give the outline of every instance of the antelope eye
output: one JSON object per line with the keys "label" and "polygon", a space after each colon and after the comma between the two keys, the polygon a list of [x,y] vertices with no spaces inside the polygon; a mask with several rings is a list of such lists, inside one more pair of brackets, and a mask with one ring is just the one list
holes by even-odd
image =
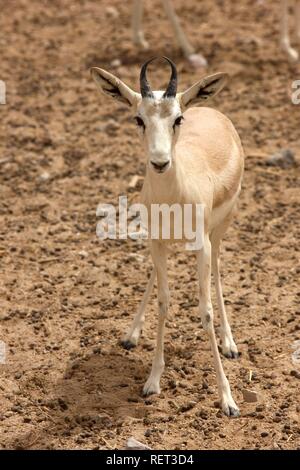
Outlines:
{"label": "antelope eye", "polygon": [[141,127],[145,128],[145,125],[143,120],[138,116],[137,116],[133,119],[135,119],[136,123],[139,127]]}
{"label": "antelope eye", "polygon": [[184,120],[183,116],[179,116],[179,118],[178,116],[174,122],[174,126],[172,127],[179,126],[183,123],[182,122],[183,118]]}

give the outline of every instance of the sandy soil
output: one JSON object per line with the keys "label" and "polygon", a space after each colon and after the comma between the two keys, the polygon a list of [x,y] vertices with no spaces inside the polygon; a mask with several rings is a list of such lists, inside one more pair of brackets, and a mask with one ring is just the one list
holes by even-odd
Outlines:
{"label": "sandy soil", "polygon": [[[138,52],[131,43],[129,2],[118,0],[15,0],[0,0],[0,41],[1,61],[0,78],[7,84],[7,106],[0,106],[0,231],[1,281],[0,338],[7,343],[7,363],[0,366],[0,447],[14,449],[123,449],[128,437],[133,436],[155,449],[293,449],[300,448],[299,396],[300,372],[291,360],[292,344],[300,338],[299,311],[299,168],[268,167],[265,160],[277,150],[288,148],[300,155],[300,106],[291,105],[291,82],[300,78],[300,64],[290,65],[278,47],[278,2],[176,0],[175,4],[191,40],[209,61],[208,73],[224,70],[231,74],[230,84],[212,104],[232,119],[241,136],[247,156],[239,216],[230,229],[223,244],[222,267],[224,292],[235,338],[242,355],[237,361],[222,359],[236,399],[241,409],[241,418],[229,420],[216,408],[217,390],[209,344],[200,323],[197,307],[197,284],[194,255],[179,252],[170,258],[169,269],[172,304],[166,332],[166,370],[162,380],[162,394],[147,399],[141,398],[141,390],[150,368],[155,338],[156,312],[154,297],[148,308],[148,321],[138,348],[129,352],[122,349],[119,342],[140,301],[151,266],[146,244],[129,241],[99,241],[96,236],[96,208],[99,202],[116,202],[120,194],[138,195],[142,179],[134,189],[128,188],[133,175],[144,175],[144,158],[139,148],[136,129],[126,108],[98,96],[88,72],[91,65],[107,67],[136,89],[140,65],[149,55],[169,55],[178,65],[181,89],[192,84],[205,72],[192,70],[182,58],[157,0],[148,2],[146,8],[146,35],[152,45],[149,52]],[[160,67],[152,78],[156,86],[165,86],[168,75],[167,67]],[[254,390],[260,395],[257,403],[243,403],[242,388]],[[106,6],[115,6],[118,16],[113,15]],[[116,58],[121,60],[121,65],[114,68]]]}

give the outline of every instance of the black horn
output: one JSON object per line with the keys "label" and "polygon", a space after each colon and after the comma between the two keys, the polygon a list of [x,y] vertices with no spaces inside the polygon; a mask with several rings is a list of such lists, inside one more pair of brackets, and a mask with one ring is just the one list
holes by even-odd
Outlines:
{"label": "black horn", "polygon": [[171,68],[171,75],[169,83],[167,88],[163,96],[163,98],[168,98],[175,97],[177,92],[177,70],[175,64],[168,58],[164,56],[163,58],[170,64]]}
{"label": "black horn", "polygon": [[151,62],[155,59],[155,56],[144,63],[142,66],[140,74],[140,89],[142,97],[143,98],[154,98],[154,96],[147,80],[146,71],[149,64]]}

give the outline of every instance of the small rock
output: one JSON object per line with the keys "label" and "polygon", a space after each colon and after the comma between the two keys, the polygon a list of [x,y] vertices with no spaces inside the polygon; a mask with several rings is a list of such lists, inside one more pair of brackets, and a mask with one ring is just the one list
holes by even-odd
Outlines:
{"label": "small rock", "polygon": [[249,403],[253,403],[258,401],[258,396],[257,392],[251,390],[245,389],[243,389],[242,392],[244,401]]}
{"label": "small rock", "polygon": [[63,410],[67,410],[68,408],[68,406],[64,399],[60,398],[58,398],[58,403],[61,409]]}
{"label": "small rock", "polygon": [[39,181],[44,182],[48,181],[50,179],[50,175],[49,173],[45,171],[45,172],[42,173],[39,177]]}
{"label": "small rock", "polygon": [[176,380],[174,379],[170,379],[168,383],[168,384],[171,389],[176,389],[176,388],[178,384]]}
{"label": "small rock", "polygon": [[201,410],[200,411],[196,413],[196,417],[197,416],[205,420],[209,419],[208,418],[208,414],[206,410],[203,409]]}
{"label": "small rock", "polygon": [[256,410],[257,412],[261,412],[264,411],[265,408],[264,405],[258,405],[257,407],[256,405]]}
{"label": "small rock", "polygon": [[134,397],[128,397],[127,401],[130,403],[138,403],[138,398]]}
{"label": "small rock", "polygon": [[131,179],[128,186],[130,188],[135,188],[138,182],[141,178],[139,175],[134,175]]}
{"label": "small rock", "polygon": [[190,402],[184,404],[180,407],[178,411],[181,412],[185,412],[190,410],[195,407],[195,405],[198,403],[194,401],[190,401]]}
{"label": "small rock", "polygon": [[98,130],[105,132],[106,132],[110,135],[115,135],[116,131],[118,131],[119,127],[120,127],[119,123],[115,121],[112,119],[108,119],[108,121],[99,124],[98,126]]}
{"label": "small rock", "polygon": [[131,253],[128,255],[128,259],[134,261],[136,261],[140,263],[144,263],[145,261],[145,256],[139,254]]}
{"label": "small rock", "polygon": [[262,432],[261,433],[261,437],[266,437],[270,434],[268,432],[264,431]]}
{"label": "small rock", "polygon": [[78,251],[80,252],[78,253],[81,258],[87,258],[88,256],[88,252],[84,250],[80,250],[82,251]]}
{"label": "small rock", "polygon": [[270,157],[266,159],[266,164],[269,166],[278,166],[282,168],[288,168],[294,166],[296,166],[296,161],[294,153],[289,149],[283,149],[278,152]]}
{"label": "small rock", "polygon": [[131,437],[127,440],[126,449],[135,450],[151,450],[149,446],[138,441],[135,438]]}
{"label": "small rock", "polygon": [[101,354],[101,348],[98,346],[97,346],[93,348],[93,353],[96,354]]}
{"label": "small rock", "polygon": [[300,379],[300,372],[296,370],[292,370],[290,373],[290,375],[298,379]]}
{"label": "small rock", "polygon": [[121,66],[121,64],[122,64],[120,59],[113,59],[115,60],[111,61],[110,65],[112,66],[110,67],[117,68]]}
{"label": "small rock", "polygon": [[108,17],[114,18],[118,18],[119,16],[119,12],[116,8],[112,6],[108,6],[107,8],[106,6],[105,12]]}

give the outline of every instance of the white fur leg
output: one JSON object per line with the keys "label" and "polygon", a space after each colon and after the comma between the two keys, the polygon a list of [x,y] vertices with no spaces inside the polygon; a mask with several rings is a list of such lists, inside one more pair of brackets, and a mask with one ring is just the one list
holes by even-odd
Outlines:
{"label": "white fur leg", "polygon": [[230,325],[227,316],[223,296],[220,272],[220,242],[231,222],[233,217],[233,209],[222,222],[213,230],[211,235],[212,257],[212,269],[215,286],[221,326],[221,337],[222,351],[223,355],[229,358],[238,358],[238,350],[233,338]]}
{"label": "white fur leg", "polygon": [[289,0],[281,0],[281,35],[280,44],[282,49],[287,55],[289,59],[293,62],[294,62],[298,61],[299,57],[298,53],[295,49],[291,47],[290,41],[289,30]]}
{"label": "white fur leg", "polygon": [[146,40],[142,31],[137,31],[133,37],[133,41],[136,46],[142,49],[147,50],[149,49],[149,44]]}
{"label": "white fur leg", "polygon": [[297,50],[291,46],[288,38],[284,38],[281,43],[281,47],[282,49],[287,55],[290,61],[295,62],[297,62],[299,58],[299,54]]}
{"label": "white fur leg", "polygon": [[165,364],[164,359],[164,335],[165,323],[168,311],[169,301],[169,294],[167,276],[167,267],[166,263],[167,259],[166,249],[164,245],[156,241],[152,241],[151,252],[157,275],[158,299],[158,314],[159,312],[157,335],[156,347],[153,361],[150,375],[144,386],[143,393],[145,395],[156,393],[160,393],[160,379],[163,372]]}
{"label": "white fur leg", "polygon": [[171,0],[162,0],[163,5],[166,13],[173,29],[174,34],[185,56],[188,57],[194,54],[194,50],[187,38],[180,25],[179,20],[176,14]]}
{"label": "white fur leg", "polygon": [[300,41],[300,0],[297,0],[296,7],[296,33],[298,41],[299,43]]}
{"label": "white fur leg", "polygon": [[153,268],[148,284],[138,311],[135,316],[131,326],[128,332],[122,341],[122,344],[125,349],[130,349],[136,346],[138,342],[140,335],[141,331],[142,331],[145,319],[145,310],[150,296],[153,289],[156,273],[154,268]]}
{"label": "white fur leg", "polygon": [[222,290],[219,267],[219,249],[217,248],[212,255],[212,268],[214,279],[219,312],[220,313],[221,327],[221,337],[222,351],[223,355],[229,358],[237,358],[239,354],[238,355],[238,350],[233,338],[230,325],[226,313]]}
{"label": "white fur leg", "polygon": [[219,393],[220,402],[223,412],[228,416],[239,416],[239,410],[232,397],[229,383],[225,375],[219,353],[215,333],[213,321],[213,311],[210,292],[211,276],[211,244],[208,236],[205,236],[203,249],[197,253],[197,258],[199,278],[200,301],[199,304],[203,326],[208,335],[210,342],[213,355]]}
{"label": "white fur leg", "polygon": [[141,26],[143,14],[143,0],[135,0],[134,3],[133,7],[132,22],[132,35],[134,44],[139,47],[146,50],[149,48],[148,42],[145,40],[143,30],[142,32]]}

